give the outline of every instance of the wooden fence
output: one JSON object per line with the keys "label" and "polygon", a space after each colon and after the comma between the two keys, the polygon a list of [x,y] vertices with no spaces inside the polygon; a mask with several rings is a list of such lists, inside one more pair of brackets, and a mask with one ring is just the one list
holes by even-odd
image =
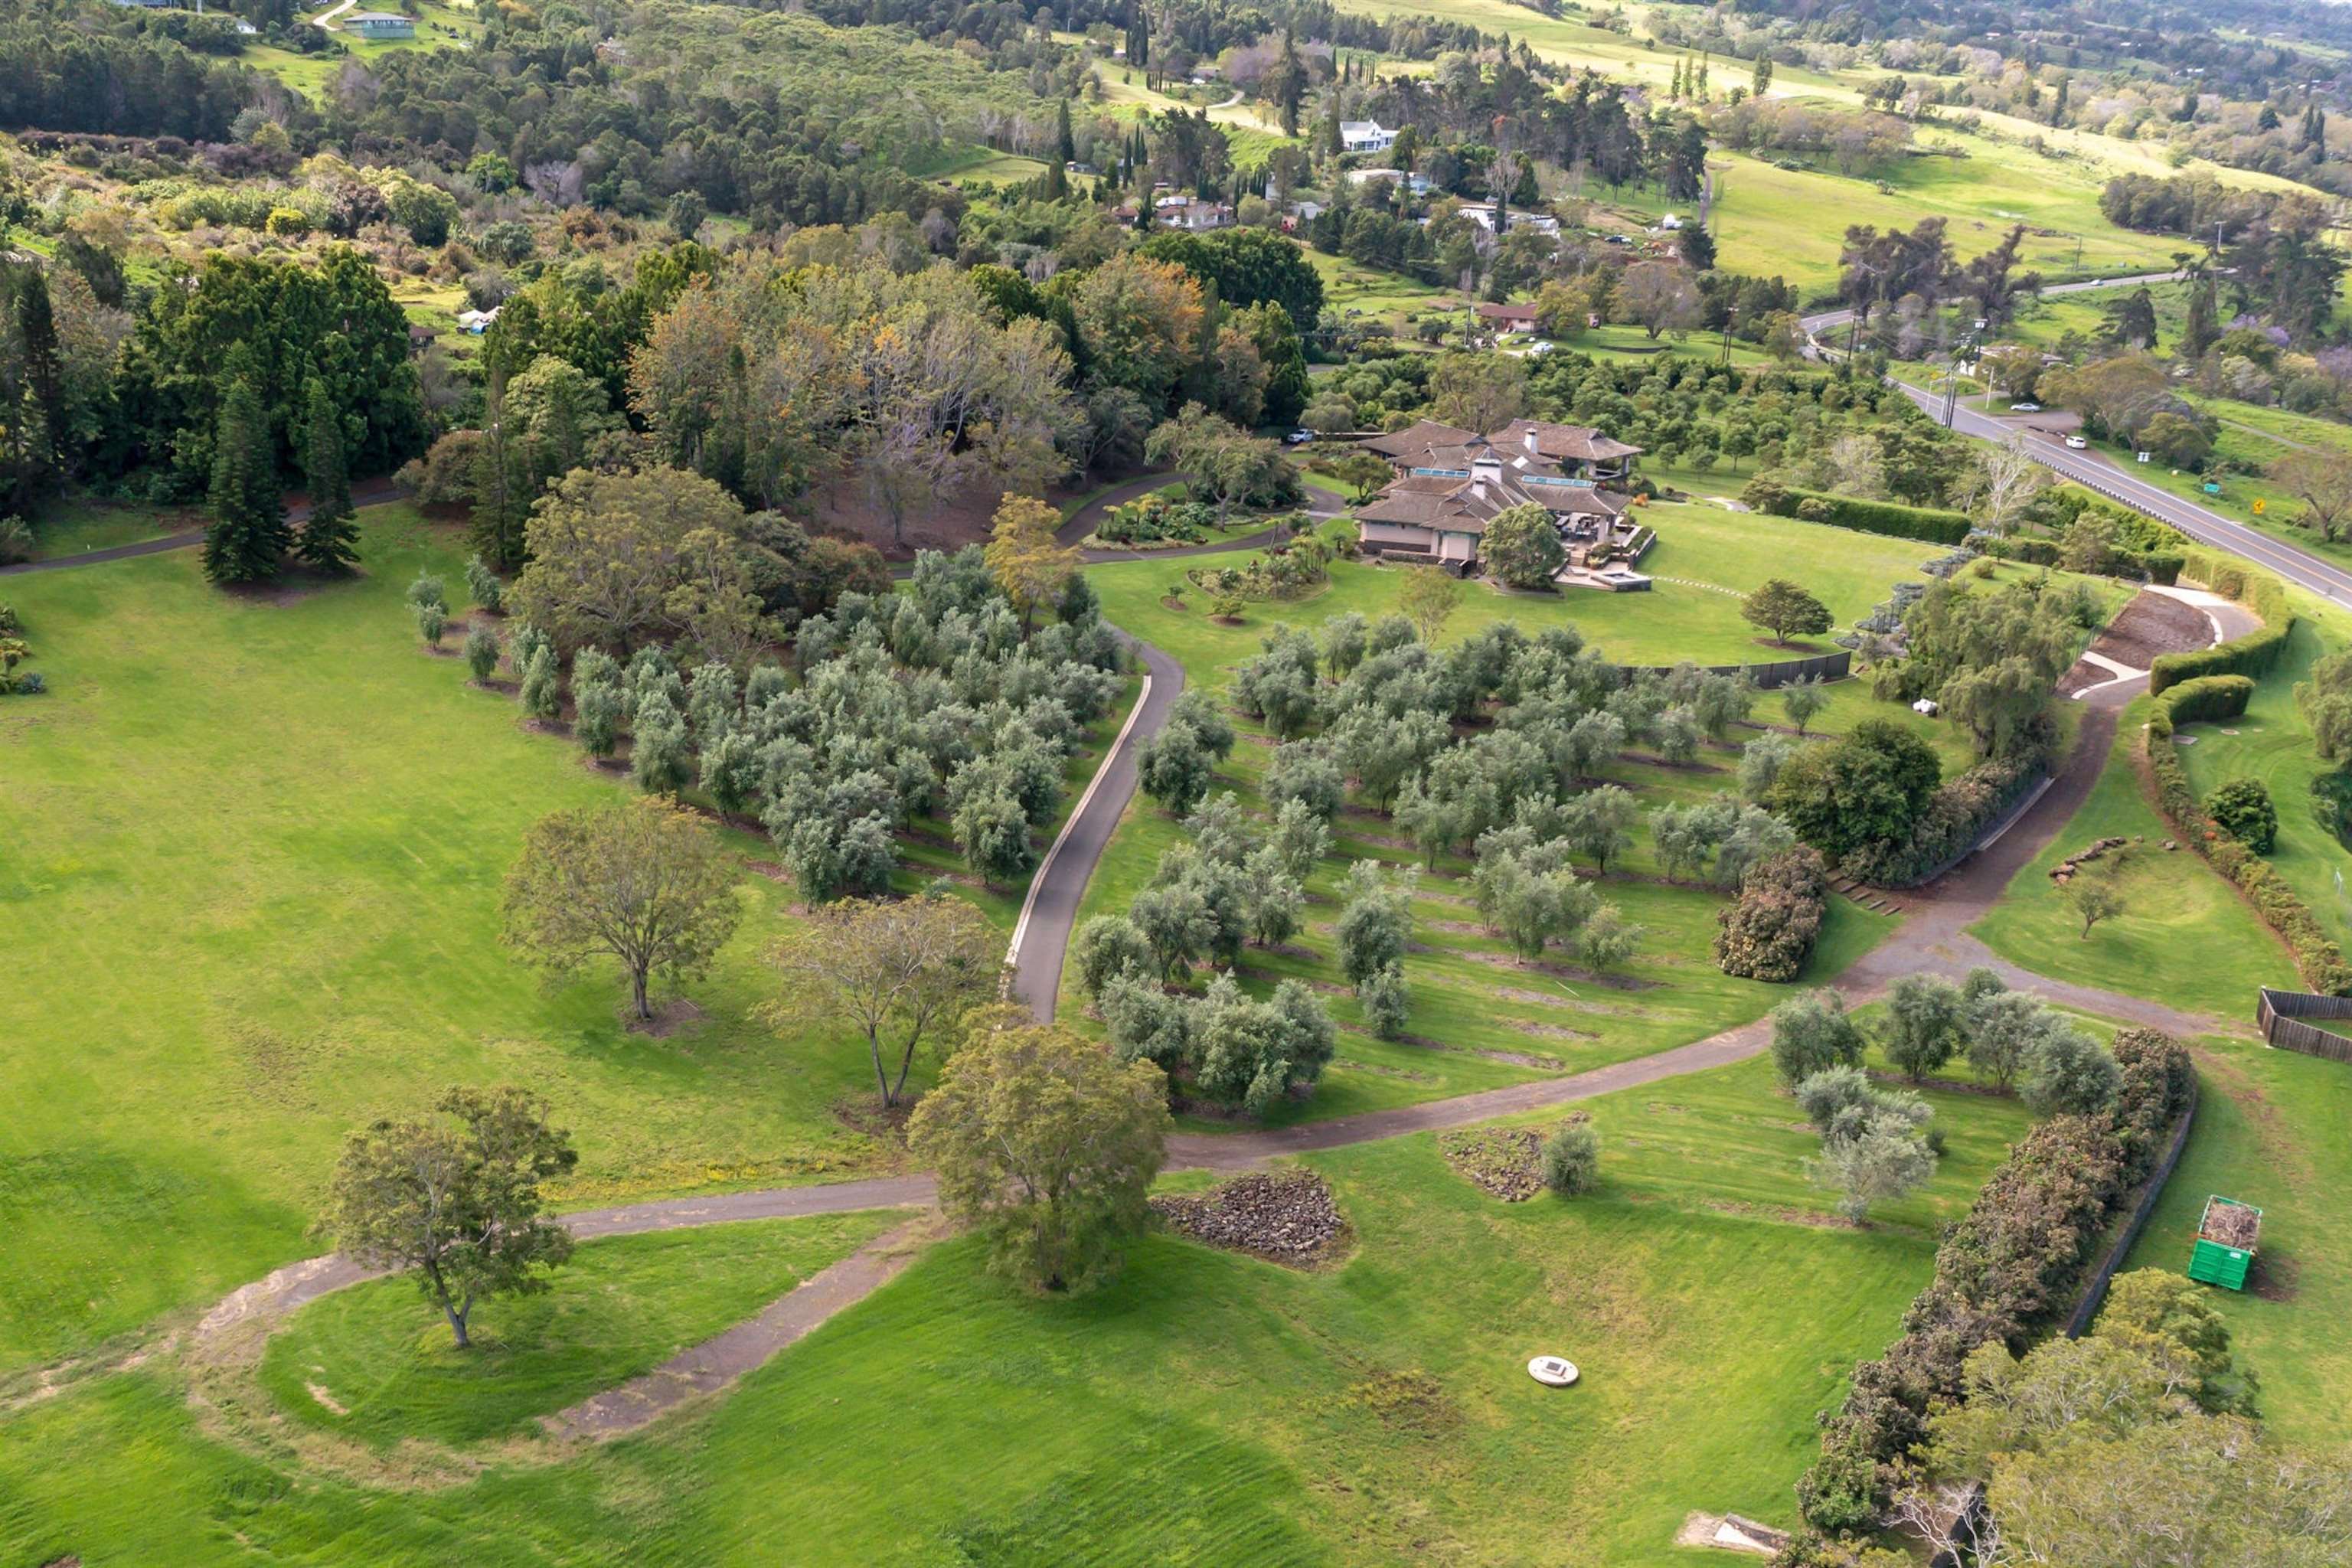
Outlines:
{"label": "wooden fence", "polygon": [[2336,1020],[2352,1019],[2352,998],[2262,988],[2258,992],[2257,1023],[2266,1042],[2274,1047],[2352,1065],[2352,1038],[2301,1021],[2306,1017]]}

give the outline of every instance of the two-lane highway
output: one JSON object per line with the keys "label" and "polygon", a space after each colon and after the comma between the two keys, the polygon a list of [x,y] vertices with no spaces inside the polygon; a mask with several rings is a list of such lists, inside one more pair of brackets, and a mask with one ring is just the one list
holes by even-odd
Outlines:
{"label": "two-lane highway", "polygon": [[[2235,553],[2333,603],[2352,608],[2352,574],[2285,541],[2273,538],[2150,483],[2095,451],[2068,449],[2062,439],[2016,419],[1998,417],[1956,404],[1950,426],[1957,433],[1997,443],[2021,437],[2027,455],[2064,478],[2169,525],[2199,542]],[[1851,321],[1852,312],[1842,309],[1804,318],[1810,352],[1824,359],[1837,358],[1842,345],[1819,339]],[[2155,273],[2053,285],[2042,292],[2053,295],[2174,280],[2179,273]],[[1941,419],[1944,395],[1898,380],[1895,384],[1933,418]]]}

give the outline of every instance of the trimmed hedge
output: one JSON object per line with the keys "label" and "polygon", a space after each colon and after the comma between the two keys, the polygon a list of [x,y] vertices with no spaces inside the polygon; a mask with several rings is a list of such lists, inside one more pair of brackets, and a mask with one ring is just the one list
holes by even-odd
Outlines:
{"label": "trimmed hedge", "polygon": [[2227,674],[2260,676],[2274,666],[2284,650],[2295,621],[2282,581],[2213,550],[2184,552],[2182,573],[2219,594],[2249,606],[2265,625],[2242,637],[2201,650],[2158,656],[2150,671],[2150,690],[2156,694],[2188,679]]}
{"label": "trimmed hedge", "polygon": [[2195,678],[2169,687],[2158,700],[2173,723],[2219,721],[2243,715],[2256,685],[2251,677],[2231,674]]}
{"label": "trimmed hedge", "polygon": [[1963,513],[1799,489],[1760,477],[1745,487],[1741,498],[1748,505],[1769,513],[1872,533],[1949,545],[1964,543],[1973,525]]}
{"label": "trimmed hedge", "polygon": [[1888,1500],[1888,1468],[1925,1437],[1931,1405],[1964,1397],[1964,1362],[1977,1347],[1999,1341],[2019,1348],[2058,1321],[2074,1302],[2109,1215],[2156,1168],[2170,1129],[2189,1106],[2194,1072],[2186,1048],[2154,1030],[2127,1030],[2116,1036],[2113,1051],[2124,1070],[2116,1103],[2105,1117],[2062,1116],[2036,1124],[2016,1146],[1937,1251],[1934,1276],[1905,1314],[1904,1333],[1882,1356],[1856,1366],[1846,1399],[1835,1413],[1823,1413],[1822,1455],[1796,1488],[1807,1521],[1826,1531],[1853,1532],[1873,1530]]}
{"label": "trimmed hedge", "polygon": [[2144,752],[2161,812],[2173,824],[2175,830],[2243,892],[2265,923],[2288,944],[2307,990],[2321,994],[2352,995],[2352,968],[2302,898],[2271,863],[2221,830],[2205,812],[2189,781],[2171,740],[2174,725],[2168,703],[2158,701],[2144,731]]}
{"label": "trimmed hedge", "polygon": [[1777,983],[1795,980],[1815,945],[1825,914],[1828,879],[1825,863],[1817,848],[1801,845],[1756,863],[1745,873],[1736,903],[1720,910],[1713,954],[1726,974]]}

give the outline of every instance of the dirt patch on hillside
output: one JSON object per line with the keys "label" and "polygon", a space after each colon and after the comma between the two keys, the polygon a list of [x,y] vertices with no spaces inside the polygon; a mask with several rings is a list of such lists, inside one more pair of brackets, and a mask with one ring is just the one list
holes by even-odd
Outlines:
{"label": "dirt patch on hillside", "polygon": [[2168,653],[2193,651],[2210,645],[2213,626],[2205,613],[2196,606],[2164,595],[2142,592],[2127,605],[2092,644],[2091,650],[2136,669],[2148,669],[2157,657]]}
{"label": "dirt patch on hillside", "polygon": [[1244,1173],[1202,1194],[1170,1195],[1150,1199],[1150,1207],[1173,1231],[1208,1246],[1240,1252],[1294,1268],[1312,1268],[1333,1260],[1344,1251],[1351,1234],[1324,1179],[1311,1171],[1291,1171]]}
{"label": "dirt patch on hillside", "polygon": [[[1506,1202],[1523,1202],[1543,1191],[1542,1148],[1552,1129],[1526,1127],[1454,1130],[1440,1134],[1440,1152],[1456,1173],[1485,1192]],[[1576,1113],[1560,1125],[1571,1125],[1591,1120],[1585,1113]]]}

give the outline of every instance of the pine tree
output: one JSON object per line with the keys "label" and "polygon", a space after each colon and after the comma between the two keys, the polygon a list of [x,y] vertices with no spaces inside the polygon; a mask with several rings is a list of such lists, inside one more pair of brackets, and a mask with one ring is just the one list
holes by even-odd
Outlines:
{"label": "pine tree", "polygon": [[209,501],[214,517],[206,531],[203,565],[207,578],[215,583],[267,582],[277,578],[290,542],[277,481],[272,442],[259,398],[250,380],[241,374],[231,382],[216,419]]}
{"label": "pine tree", "polygon": [[522,442],[514,439],[503,409],[504,370],[494,365],[486,406],[483,434],[475,457],[470,539],[477,553],[496,569],[510,569],[522,563],[524,527],[531,505],[527,455]]}
{"label": "pine tree", "polygon": [[1057,100],[1056,110],[1057,159],[1066,164],[1076,160],[1076,153],[1068,99],[1065,98]]}
{"label": "pine tree", "polygon": [[306,389],[304,467],[310,508],[296,550],[304,564],[324,571],[345,571],[357,564],[356,526],[345,463],[344,445],[341,421],[322,381],[312,377]]}

